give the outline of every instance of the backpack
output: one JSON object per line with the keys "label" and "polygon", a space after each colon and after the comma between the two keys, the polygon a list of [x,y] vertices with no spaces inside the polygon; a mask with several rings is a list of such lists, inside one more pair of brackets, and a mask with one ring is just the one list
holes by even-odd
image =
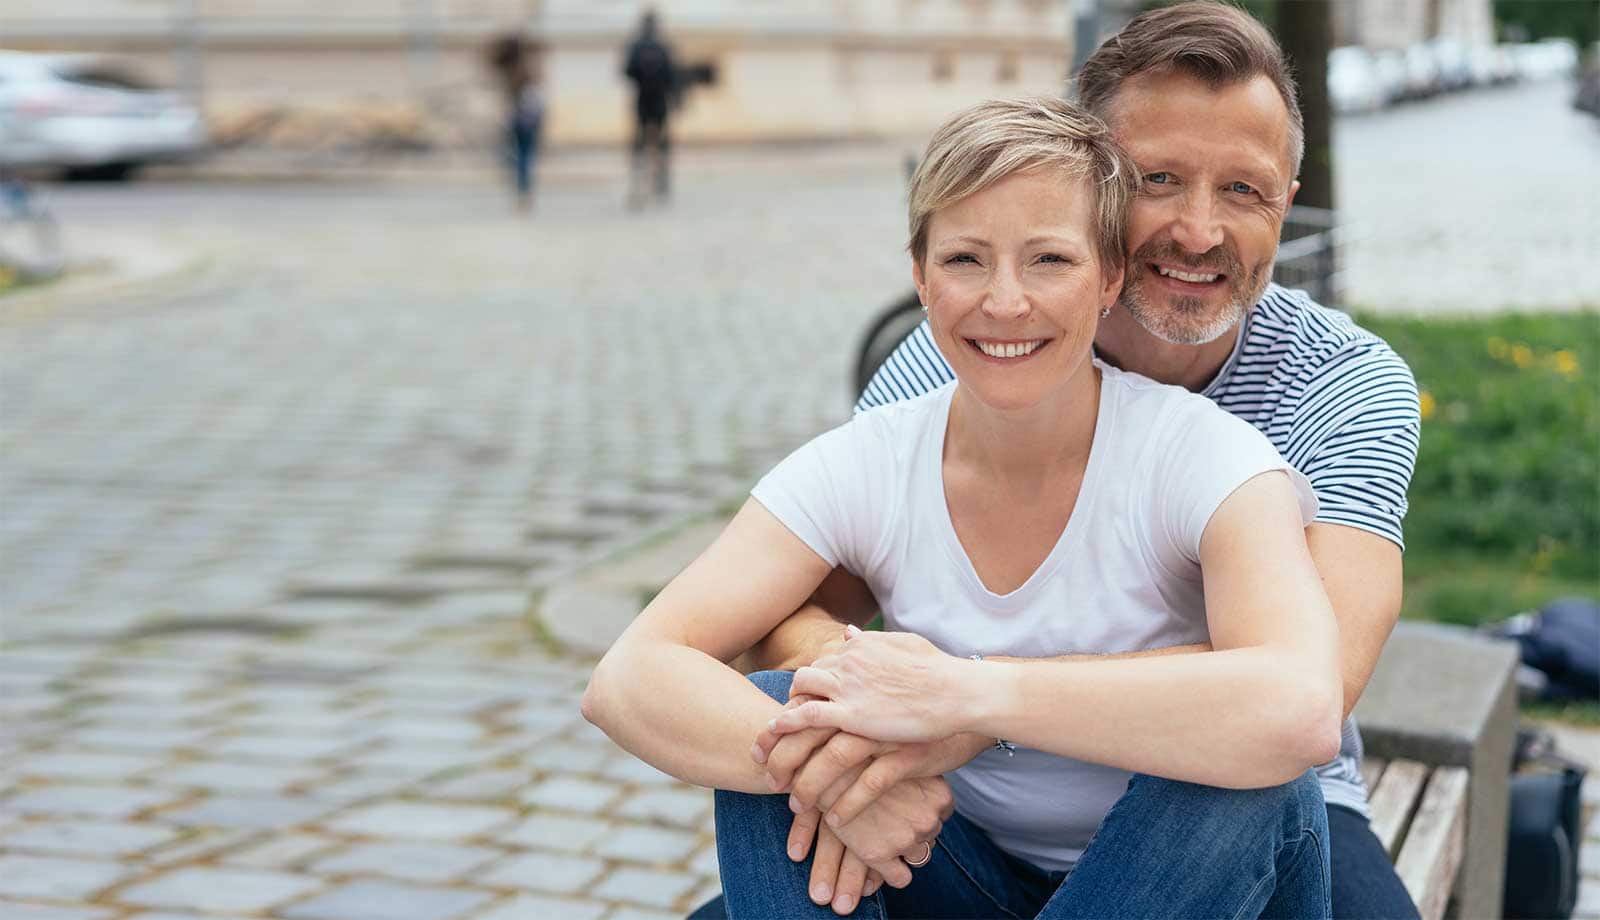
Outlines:
{"label": "backpack", "polygon": [[1541,730],[1519,730],[1517,740],[1515,770],[1510,782],[1510,812],[1503,908],[1505,918],[1570,918],[1578,897],[1581,835],[1581,787],[1587,768],[1556,753],[1552,736]]}

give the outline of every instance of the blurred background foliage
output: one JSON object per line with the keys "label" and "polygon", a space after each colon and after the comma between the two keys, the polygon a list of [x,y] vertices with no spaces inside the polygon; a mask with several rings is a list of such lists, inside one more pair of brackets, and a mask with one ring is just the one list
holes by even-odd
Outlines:
{"label": "blurred background foliage", "polygon": [[1600,314],[1592,310],[1569,314],[1510,314],[1478,318],[1404,318],[1366,313],[1356,316],[1361,324],[1386,339],[1412,366],[1421,394],[1423,431],[1406,522],[1406,616],[1471,625],[1500,619],[1563,595],[1600,596],[1600,338]]}

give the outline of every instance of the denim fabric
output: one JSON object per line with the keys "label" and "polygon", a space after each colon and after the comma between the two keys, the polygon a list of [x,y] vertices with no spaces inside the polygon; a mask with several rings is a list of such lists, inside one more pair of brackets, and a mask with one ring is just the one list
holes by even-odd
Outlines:
{"label": "denim fabric", "polygon": [[536,116],[529,120],[520,118],[514,119],[510,127],[512,165],[517,192],[524,197],[531,194],[533,186],[533,173],[538,151],[540,128],[540,119]]}
{"label": "denim fabric", "polygon": [[[929,865],[913,870],[914,881],[905,889],[882,888],[876,896],[863,900],[851,916],[873,918],[1255,917],[1329,917],[1327,812],[1316,777],[1310,771],[1288,785],[1262,790],[1228,790],[1137,775],[1108,815],[1072,873],[1051,873],[1004,853],[980,829],[957,814],[945,823]],[[716,792],[717,843],[725,900],[704,905],[695,918],[832,918],[830,907],[814,905],[806,895],[811,864],[790,862],[784,851],[792,816],[785,796]],[[750,679],[775,699],[787,700],[790,672],[760,672]]]}
{"label": "denim fabric", "polygon": [[1333,916],[1342,920],[1418,920],[1419,913],[1396,873],[1386,851],[1371,830],[1368,820],[1356,811],[1331,804],[1328,808],[1328,822],[1331,841],[1331,866],[1334,883],[1332,893]]}

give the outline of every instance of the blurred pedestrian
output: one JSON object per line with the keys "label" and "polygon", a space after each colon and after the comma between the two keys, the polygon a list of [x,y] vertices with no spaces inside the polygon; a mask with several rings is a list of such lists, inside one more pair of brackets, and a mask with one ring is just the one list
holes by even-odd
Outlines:
{"label": "blurred pedestrian", "polygon": [[629,208],[640,208],[651,193],[659,203],[666,200],[669,187],[669,147],[668,117],[677,87],[676,68],[672,51],[659,35],[658,20],[654,10],[646,10],[641,19],[638,32],[627,48],[624,74],[634,84],[636,92],[636,121],[632,147],[630,187],[628,201]]}
{"label": "blurred pedestrian", "polygon": [[499,79],[507,107],[507,137],[516,193],[516,208],[522,212],[530,211],[533,203],[534,173],[542,128],[544,106],[539,70],[528,43],[521,35],[511,34],[496,39],[491,45],[489,57],[491,67]]}

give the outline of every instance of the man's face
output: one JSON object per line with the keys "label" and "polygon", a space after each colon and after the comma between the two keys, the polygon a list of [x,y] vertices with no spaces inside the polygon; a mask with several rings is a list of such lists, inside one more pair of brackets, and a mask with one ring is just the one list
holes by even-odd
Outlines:
{"label": "man's face", "polygon": [[1111,124],[1115,137],[1130,153],[1142,173],[1141,187],[1130,213],[1128,240],[1130,258],[1120,303],[1145,330],[1173,344],[1196,345],[1213,341],[1235,327],[1261,295],[1269,281],[1282,223],[1298,183],[1293,181],[1288,148],[1288,110],[1270,80],[1265,76],[1215,89],[1189,75],[1144,75],[1127,80],[1113,101]]}

